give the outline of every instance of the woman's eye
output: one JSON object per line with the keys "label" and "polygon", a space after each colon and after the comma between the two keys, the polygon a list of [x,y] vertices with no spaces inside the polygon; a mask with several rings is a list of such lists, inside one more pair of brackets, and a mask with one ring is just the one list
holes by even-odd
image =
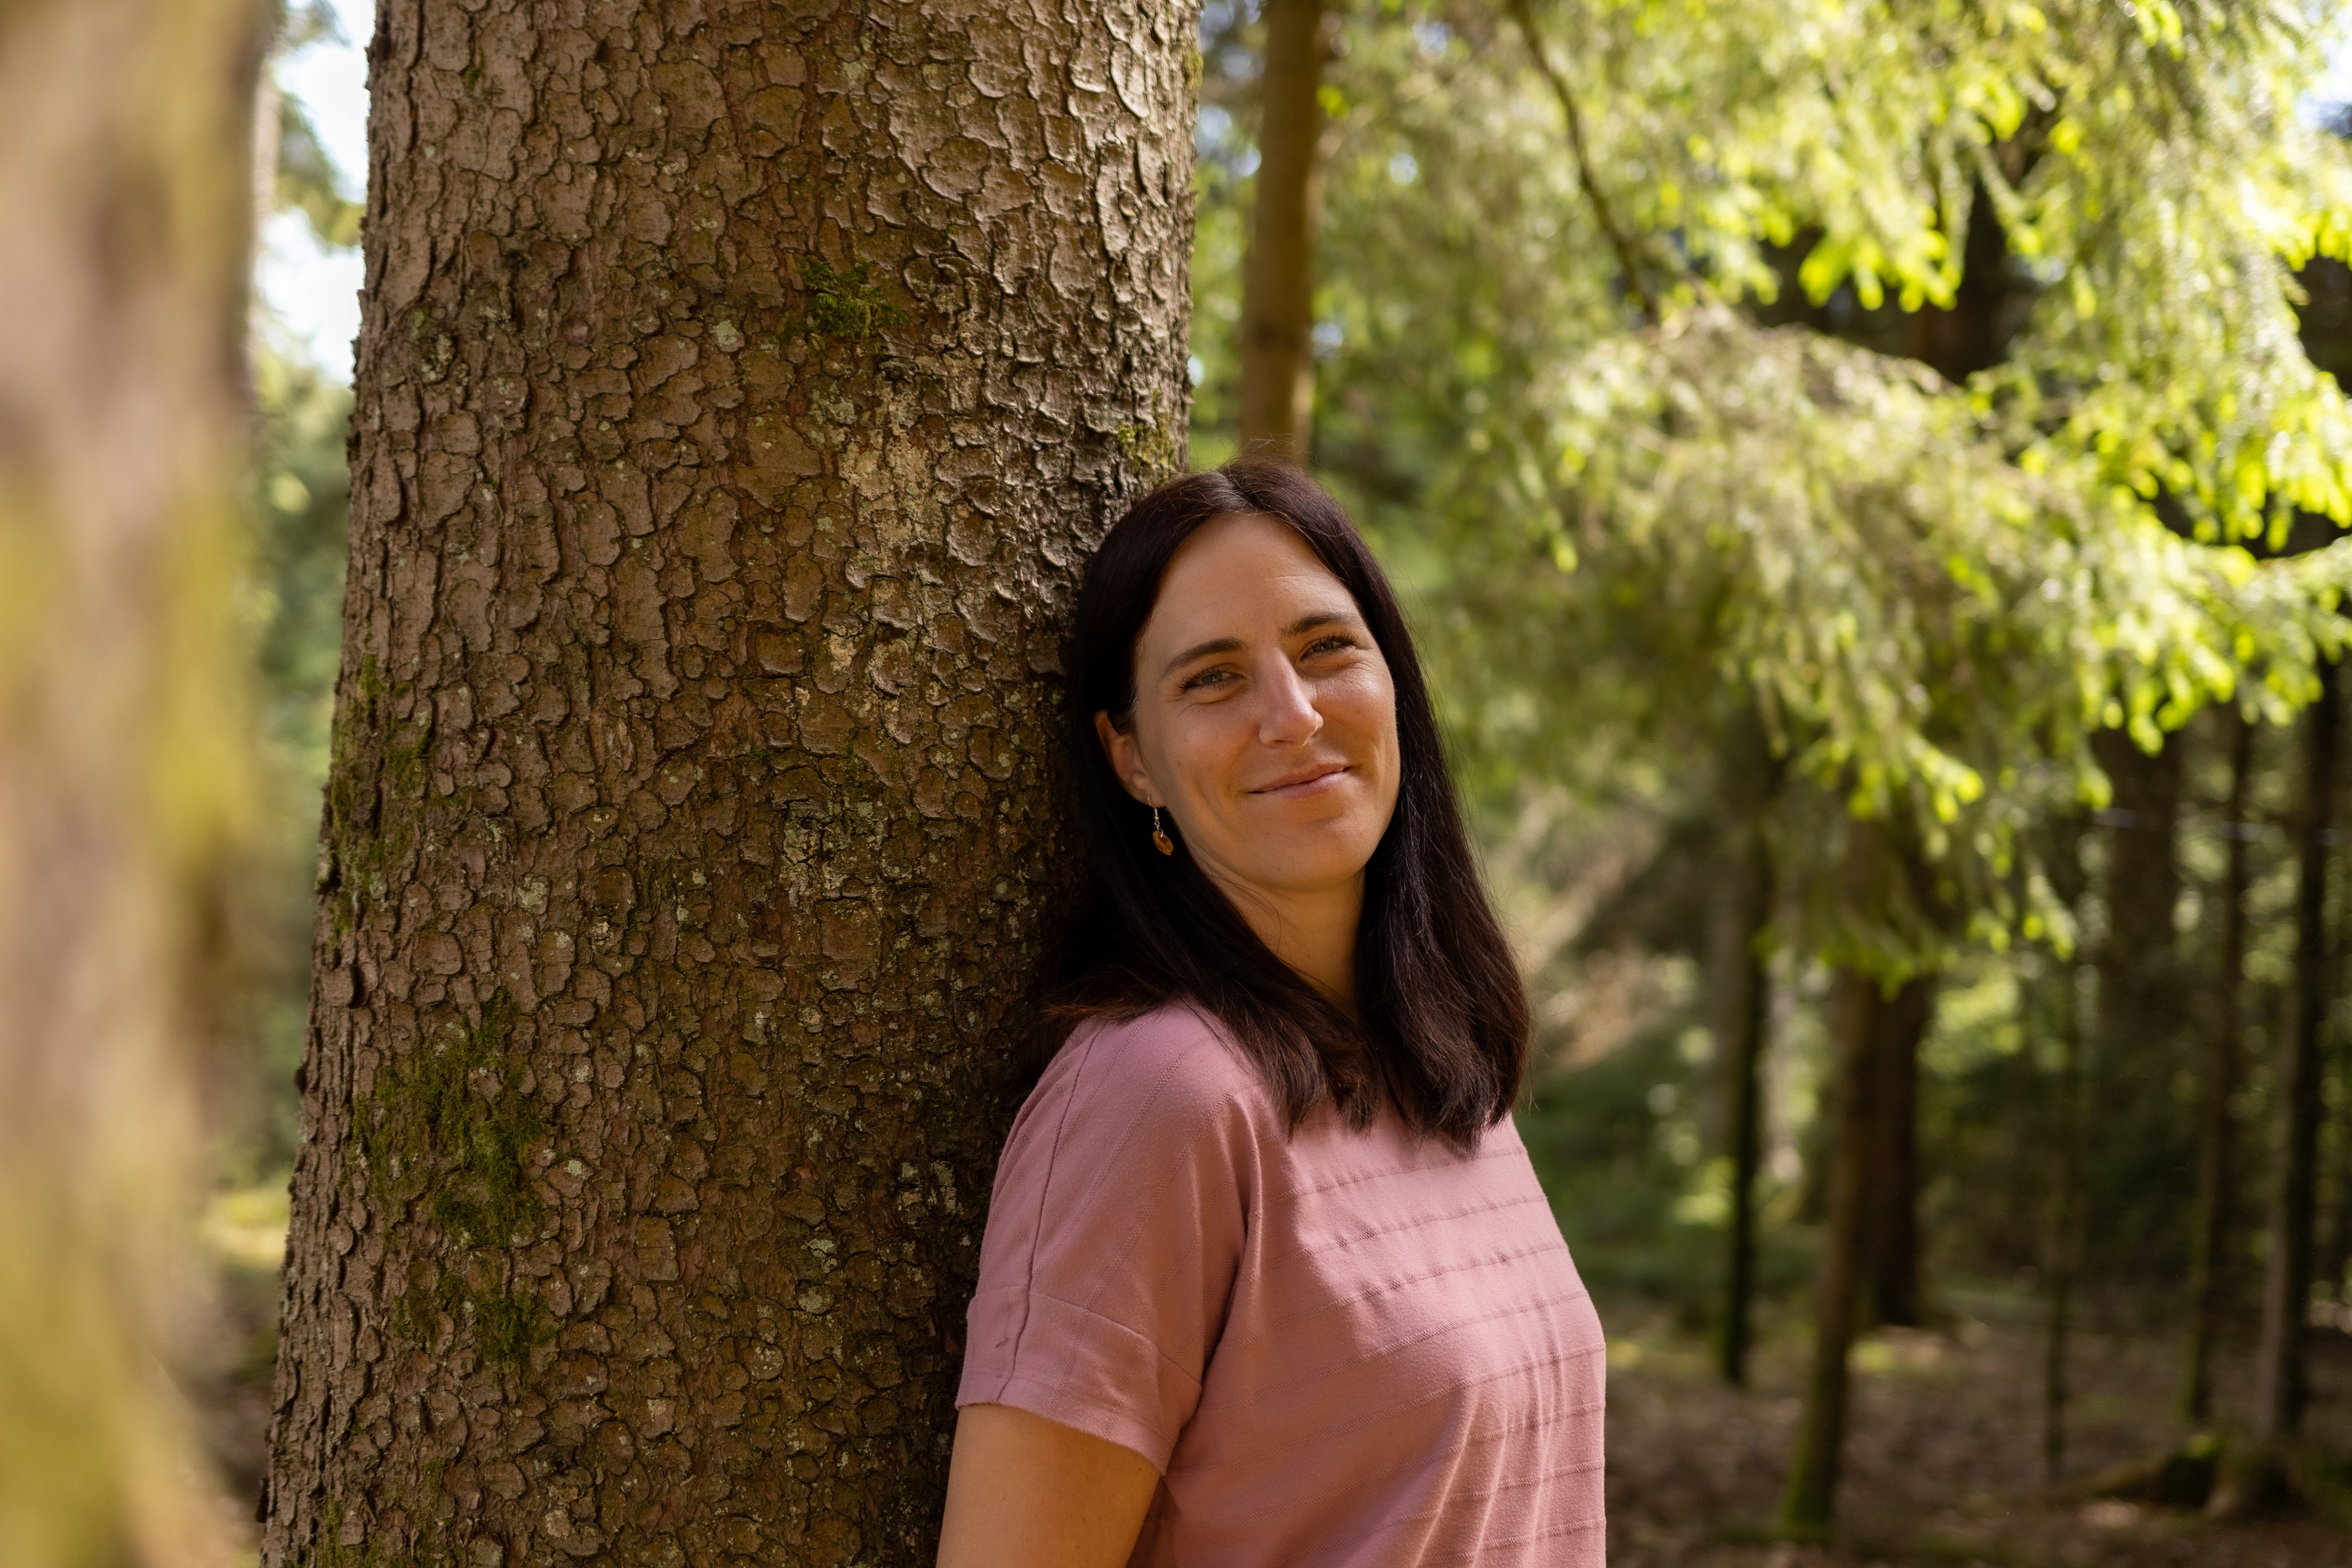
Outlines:
{"label": "woman's eye", "polygon": [[1230,672],[1223,669],[1209,669],[1195,674],[1183,682],[1181,690],[1189,691],[1224,684],[1230,678]]}
{"label": "woman's eye", "polygon": [[1356,646],[1353,639],[1345,636],[1336,634],[1318,640],[1306,648],[1304,658],[1328,652],[1350,648]]}

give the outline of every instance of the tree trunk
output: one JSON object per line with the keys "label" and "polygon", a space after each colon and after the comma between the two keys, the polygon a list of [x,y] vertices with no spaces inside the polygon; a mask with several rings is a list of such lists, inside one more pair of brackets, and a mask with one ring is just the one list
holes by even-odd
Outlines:
{"label": "tree trunk", "polygon": [[[2348,1258],[2352,1258],[2352,1119],[2325,1108],[2315,1159],[2314,1245],[2311,1283],[2313,1297],[2341,1304]],[[2335,1028],[2336,1008],[2347,1000],[2347,961],[2352,961],[2352,942],[2348,944],[2343,885],[2333,883],[2326,931],[2325,1031],[2323,1108],[2342,1106],[2352,1093],[2352,1034]],[[2330,822],[2341,821],[2344,814],[2345,771],[2338,762]]]}
{"label": "tree trunk", "polygon": [[1919,1051],[1933,1016],[1934,976],[1915,976],[1878,1010],[1869,1064],[1874,1079],[1867,1177],[1865,1182],[1867,1270],[1871,1321],[1881,1326],[1917,1326],[1923,1321],[1918,1264],[1917,1074]]}
{"label": "tree trunk", "polygon": [[2087,1236],[2085,1267],[2168,1275],[2183,1262],[2177,1217],[2190,1209],[2198,1127],[2175,1086],[2195,1065],[2184,1057],[2181,1018],[2185,1009],[2174,918],[2181,889],[2176,850],[2184,737],[2170,735],[2158,755],[2144,753],[2122,732],[2097,735],[2095,750],[2114,787],[2112,806],[2099,815],[2106,862],[2103,888],[2107,929],[2094,955],[2096,982],[2090,1057],[2096,1078],[2085,1089],[2100,1109],[2098,1142],[2085,1152],[2086,1201],[2099,1204],[2114,1222]]}
{"label": "tree trunk", "polygon": [[[2344,1117],[2324,1112],[2316,1163],[2323,1174],[2316,1179],[2314,1260],[2312,1267],[2313,1295],[2342,1304],[2347,1262],[2352,1262],[2352,1128]],[[2340,891],[2328,926],[2328,1018],[2347,997],[2347,949]],[[2331,1081],[2323,1092],[2323,1106],[2341,1106],[2352,1093],[2352,1047],[2331,1024],[2324,1072]]]}
{"label": "tree trunk", "polygon": [[1726,811],[1709,934],[1710,1016],[1722,1086],[1723,1147],[1730,1163],[1724,1310],[1718,1348],[1721,1374],[1732,1386],[1745,1386],[1754,1281],[1755,1234],[1754,1191],[1760,1158],[1760,1065],[1767,1041],[1769,979],[1763,940],[1772,911],[1774,879],[1763,819],[1778,789],[1778,770],[1758,717],[1751,708],[1742,712],[1727,752]]}
{"label": "tree trunk", "polygon": [[1255,207],[1245,273],[1241,331],[1241,402],[1238,433],[1244,451],[1264,451],[1305,462],[1310,446],[1313,400],[1312,320],[1316,245],[1322,199],[1320,80],[1327,53],[1322,0],[1266,0],[1264,12],[1266,31]]}
{"label": "tree trunk", "polygon": [[2306,1393],[2304,1360],[2305,1326],[2311,1270],[2317,1141],[2322,1111],[2322,1038],[2327,998],[2326,905],[2338,721],[2336,667],[2331,663],[2321,667],[2322,689],[2305,721],[2305,773],[2296,826],[2299,854],[2295,965],[2282,1032],[2284,1053],[2278,1085],[2281,1153],[2270,1215],[2271,1237],[2266,1266],[2263,1335],[2258,1358],[2254,1436],[2264,1443],[2292,1436],[2299,1427]]}
{"label": "tree trunk", "polygon": [[2074,1292],[2080,1267],[2085,1210],[2084,1194],[2082,1036],[2076,971],[2073,962],[2053,963],[2048,1003],[2061,1055],[2053,1124],[2054,1178],[2045,1219],[2044,1263],[2049,1292],[2043,1365],[2042,1441],[2045,1484],[2056,1485],[2063,1471],[2070,1391],[2068,1374]]}
{"label": "tree trunk", "polygon": [[2226,862],[2220,904],[2220,938],[2204,1126],[2200,1142],[2198,1201],[2193,1222],[2187,1363],[2182,1403],[2184,1417],[2192,1424],[2204,1424],[2211,1414],[2211,1366],[2227,1284],[2228,1226],[2235,1197],[2235,1142],[2231,1103],[2237,1091],[2242,1026],[2241,1004],[2246,931],[2249,830],[2246,819],[2253,757],[2253,725],[2241,716],[2231,716],[2231,784],[2226,811]]}
{"label": "tree trunk", "polygon": [[564,9],[430,0],[383,6],[371,50],[371,161],[344,656],[326,826],[264,1562],[919,1563],[931,1556],[966,1301],[1042,928],[1068,884],[1053,791],[1062,614],[1090,542],[1182,449],[1193,16],[1183,4],[1008,10],[967,0],[814,9],[728,0]]}
{"label": "tree trunk", "polygon": [[245,0],[79,0],[0,8],[0,194],[10,225],[0,248],[0,295],[14,307],[0,337],[0,1560],[16,1568],[227,1568],[237,1550],[166,1367],[185,1365],[203,1311],[197,1264],[179,1251],[210,1172],[202,1100],[212,1014],[201,982],[220,966],[220,895],[249,808],[236,574],[246,279],[250,259],[250,129],[264,20]]}
{"label": "tree trunk", "polygon": [[[1886,1002],[1875,979],[1849,963],[1835,971],[1829,1005],[1834,1067],[1830,1109],[1835,1128],[1829,1152],[1827,1208],[1816,1287],[1813,1358],[1780,1522],[1781,1531],[1794,1540],[1826,1540],[1832,1526],[1849,1395],[1848,1353],[1853,1337],[1863,1269],[1867,1216],[1865,1185],[1874,1082],[1869,1058]],[[1855,825],[1857,836],[1870,832],[1865,825]]]}
{"label": "tree trunk", "polygon": [[1988,193],[1979,185],[1973,188],[1963,247],[1963,271],[1950,308],[1930,306],[1906,313],[1907,352],[1955,384],[2001,362],[2023,316],[2016,307],[2021,281],[2009,270],[2006,234]]}

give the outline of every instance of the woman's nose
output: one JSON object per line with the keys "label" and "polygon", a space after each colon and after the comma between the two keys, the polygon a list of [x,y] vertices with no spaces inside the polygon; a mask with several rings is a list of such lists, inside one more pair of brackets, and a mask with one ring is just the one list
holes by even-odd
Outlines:
{"label": "woman's nose", "polygon": [[1265,702],[1260,717],[1259,736],[1261,742],[1272,745],[1295,745],[1314,738],[1324,723],[1308,684],[1287,660],[1277,660],[1274,669],[1260,686]]}

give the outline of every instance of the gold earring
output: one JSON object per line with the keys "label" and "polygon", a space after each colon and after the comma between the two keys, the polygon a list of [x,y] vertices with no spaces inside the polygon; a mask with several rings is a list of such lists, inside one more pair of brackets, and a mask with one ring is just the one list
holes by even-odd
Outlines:
{"label": "gold earring", "polygon": [[1153,806],[1153,826],[1151,836],[1151,842],[1162,855],[1172,856],[1174,846],[1170,837],[1160,826],[1159,806]]}

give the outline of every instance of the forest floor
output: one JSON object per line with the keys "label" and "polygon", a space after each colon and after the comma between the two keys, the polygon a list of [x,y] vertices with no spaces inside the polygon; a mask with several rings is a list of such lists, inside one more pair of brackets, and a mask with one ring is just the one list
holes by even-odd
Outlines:
{"label": "forest floor", "polygon": [[[2196,1513],[2081,1494],[2082,1480],[2178,1439],[2179,1343],[2172,1336],[2074,1335],[2063,1487],[2042,1485],[2040,1331],[2020,1311],[1956,1315],[1937,1331],[1881,1331],[1858,1347],[1840,1509],[1843,1540],[1833,1551],[1799,1548],[1769,1541],[1799,1412],[1806,1345],[1793,1322],[1769,1335],[1756,1358],[1748,1393],[1735,1393],[1716,1379],[1705,1343],[1668,1327],[1666,1314],[1601,1302],[1612,1343],[1607,1447],[1611,1568],[2352,1568],[2352,1542],[2308,1517],[2284,1511],[2238,1525],[2211,1525]],[[2310,1436],[2339,1452],[2352,1452],[2352,1336],[2315,1330]],[[2252,1376],[2241,1360],[2219,1367],[2220,1417],[2229,1426]]]}
{"label": "forest floor", "polygon": [[[2031,1297],[1953,1293],[1961,1302],[1938,1330],[1880,1331],[1859,1345],[1841,1506],[1844,1541],[1833,1551],[1800,1549],[1768,1540],[1798,1415],[1806,1343],[1801,1321],[1769,1314],[1748,1393],[1734,1393],[1715,1378],[1706,1346],[1662,1309],[1601,1300],[1611,1358],[1608,1443],[1611,1568],[2352,1568],[2352,1542],[2310,1519],[2284,1513],[2227,1527],[2190,1514],[2043,1487],[2040,1403],[2042,1342]],[[215,1208],[208,1227],[224,1268],[214,1354],[190,1391],[244,1534],[265,1459],[283,1196],[263,1194]],[[2178,1342],[2171,1336],[2077,1333],[2065,1474],[2074,1482],[2177,1438]],[[2315,1331],[2310,1436],[2336,1452],[2352,1456],[2352,1334]],[[2222,1424],[2239,1426],[2250,1373],[2242,1359],[2225,1361],[2217,1378]]]}

